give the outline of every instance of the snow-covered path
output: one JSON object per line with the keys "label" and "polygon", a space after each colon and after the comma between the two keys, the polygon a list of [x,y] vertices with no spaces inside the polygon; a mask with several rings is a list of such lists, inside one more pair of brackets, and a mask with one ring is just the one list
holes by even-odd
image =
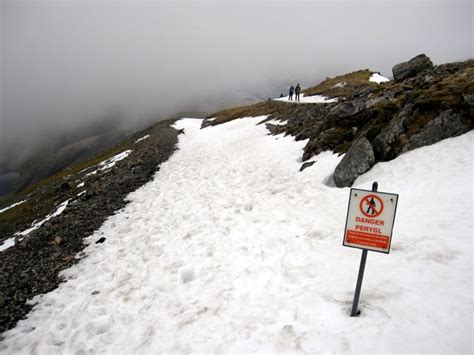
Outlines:
{"label": "snow-covered path", "polygon": [[[357,319],[349,316],[361,251],[341,246],[349,189],[330,188],[324,183],[341,158],[329,153],[320,154],[312,168],[299,172],[301,152],[305,142],[296,142],[290,137],[268,136],[260,117],[243,119],[200,130],[201,120],[182,120],[176,124],[186,132],[180,136],[179,150],[161,168],[154,180],[130,195],[131,202],[124,210],[109,218],[102,228],[89,238],[86,258],[65,273],[68,280],[55,291],[37,298],[35,309],[0,341],[0,352],[74,353],[253,352],[470,352],[472,348],[472,133],[404,154],[395,161],[379,164],[356,181],[356,186],[369,189],[373,180],[379,180],[379,190],[400,193],[391,254],[369,253],[360,306],[362,313]],[[103,244],[94,244],[101,236],[107,238]]]}

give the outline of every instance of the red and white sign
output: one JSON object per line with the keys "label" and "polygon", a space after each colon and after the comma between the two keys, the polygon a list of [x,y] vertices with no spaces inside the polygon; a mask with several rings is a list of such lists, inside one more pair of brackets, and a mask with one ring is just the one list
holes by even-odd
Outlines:
{"label": "red and white sign", "polygon": [[351,188],[343,245],[345,246],[358,248],[381,252],[385,253],[389,253],[394,222],[398,198],[397,194],[370,191]]}

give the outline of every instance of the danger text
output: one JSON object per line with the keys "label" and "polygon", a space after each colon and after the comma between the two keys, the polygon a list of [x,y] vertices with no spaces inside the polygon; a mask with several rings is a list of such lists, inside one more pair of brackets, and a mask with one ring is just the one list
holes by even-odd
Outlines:
{"label": "danger text", "polygon": [[356,222],[364,223],[368,224],[379,225],[384,226],[384,220],[381,220],[372,218],[358,217],[357,215],[356,220]]}

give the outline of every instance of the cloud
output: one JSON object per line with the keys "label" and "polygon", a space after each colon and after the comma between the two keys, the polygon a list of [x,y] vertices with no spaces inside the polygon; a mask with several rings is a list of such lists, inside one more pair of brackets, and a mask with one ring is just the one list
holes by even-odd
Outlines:
{"label": "cloud", "polygon": [[288,84],[298,81],[305,86],[315,84],[326,77],[367,67],[389,76],[393,65],[421,53],[429,55],[435,63],[463,60],[472,56],[472,5],[470,1],[386,1],[232,2],[180,1],[176,2],[58,1],[7,1],[1,2],[1,74],[0,159],[6,155],[48,140],[52,132],[67,132],[88,124],[99,118],[117,113],[117,124],[133,127],[167,117],[175,112],[195,108],[212,111],[222,105],[239,102],[248,98],[264,98],[284,92]]}

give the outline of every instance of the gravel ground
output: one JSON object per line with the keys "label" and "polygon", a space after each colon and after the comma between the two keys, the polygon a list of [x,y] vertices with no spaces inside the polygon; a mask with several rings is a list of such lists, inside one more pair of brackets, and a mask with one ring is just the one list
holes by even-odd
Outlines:
{"label": "gravel ground", "polygon": [[[80,260],[83,247],[83,239],[91,234],[102,225],[106,218],[125,206],[127,202],[124,197],[152,179],[160,164],[168,159],[175,149],[179,132],[170,126],[173,121],[164,121],[145,131],[143,135],[151,135],[142,141],[133,145],[133,154],[119,162],[110,171],[97,173],[85,178],[85,193],[70,202],[63,213],[49,221],[12,247],[0,253],[0,333],[15,326],[20,319],[24,318],[32,307],[30,300],[35,296],[55,289],[62,280],[59,273]],[[107,240],[100,240],[96,242],[107,243]]]}

